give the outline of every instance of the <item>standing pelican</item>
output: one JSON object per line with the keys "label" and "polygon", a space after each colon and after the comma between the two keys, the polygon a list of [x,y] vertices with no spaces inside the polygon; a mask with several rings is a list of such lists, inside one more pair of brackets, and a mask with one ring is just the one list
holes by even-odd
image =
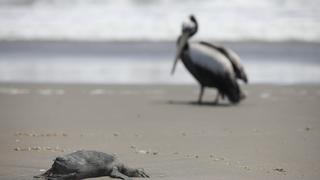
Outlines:
{"label": "standing pelican", "polygon": [[188,41],[198,30],[198,24],[196,18],[192,15],[190,15],[188,23],[183,23],[182,30],[182,35],[180,35],[177,41],[177,51],[171,74],[173,74],[178,60],[181,59],[183,63],[188,70],[200,84],[200,91],[198,100],[198,104],[202,103],[202,98],[205,87],[212,87],[217,88],[218,93],[214,102],[218,103],[220,94],[223,99],[225,95],[231,103],[237,103],[246,97],[242,92],[237,82],[237,78],[243,80],[246,84],[248,81],[247,76],[241,63],[238,55],[233,51],[227,48],[202,41],[198,42],[190,43]]}

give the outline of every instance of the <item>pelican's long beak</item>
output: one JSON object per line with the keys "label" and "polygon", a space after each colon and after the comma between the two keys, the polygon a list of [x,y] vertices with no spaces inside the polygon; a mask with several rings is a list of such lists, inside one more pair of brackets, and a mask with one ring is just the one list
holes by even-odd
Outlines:
{"label": "pelican's long beak", "polygon": [[173,66],[171,72],[172,76],[174,74],[177,63],[180,58],[181,54],[182,51],[187,42],[189,34],[187,33],[183,33],[180,37],[180,39],[177,45],[177,50]]}

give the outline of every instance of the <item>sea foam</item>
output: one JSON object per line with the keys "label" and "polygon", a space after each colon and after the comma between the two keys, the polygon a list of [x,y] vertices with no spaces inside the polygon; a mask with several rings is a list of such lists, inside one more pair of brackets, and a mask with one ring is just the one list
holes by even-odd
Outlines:
{"label": "sea foam", "polygon": [[195,14],[198,18],[200,25],[200,33],[196,36],[200,39],[226,40],[235,41],[252,40],[275,41],[291,40],[312,41],[320,42],[320,1],[308,0],[217,0],[213,1],[207,0],[189,0],[187,1],[175,0],[69,0],[0,0],[0,39],[5,40],[66,40],[123,40],[151,40],[156,41],[176,39],[180,31],[181,22],[191,13]]}

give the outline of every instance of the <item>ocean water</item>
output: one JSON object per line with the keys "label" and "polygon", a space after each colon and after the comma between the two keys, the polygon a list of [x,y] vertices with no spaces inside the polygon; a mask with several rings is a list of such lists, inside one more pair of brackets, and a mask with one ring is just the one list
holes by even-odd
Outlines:
{"label": "ocean water", "polygon": [[200,31],[196,38],[203,39],[236,41],[251,40],[273,41],[294,40],[320,42],[320,0],[314,0],[0,0],[0,40],[71,40],[93,40],[97,41],[114,40],[150,40],[154,41],[175,40],[180,32],[181,22],[191,13],[196,15],[200,24]]}
{"label": "ocean water", "polygon": [[[201,40],[231,42],[230,46],[240,54],[248,74],[251,83],[274,83],[279,84],[320,83],[320,0],[0,0],[0,82],[77,83],[147,84],[191,84],[196,82],[180,63],[174,77],[170,74],[175,48],[174,42],[180,33],[182,21],[190,14],[196,15],[200,25],[199,31],[193,40]],[[294,43],[284,43],[289,40],[299,41]],[[30,43],[20,43],[21,41]],[[253,43],[258,41],[263,43]]]}
{"label": "ocean water", "polygon": [[[110,84],[195,84],[197,83],[180,61],[175,73],[172,77],[170,73],[172,67],[175,53],[175,42],[132,42],[130,43],[122,42],[25,42],[0,42],[0,82],[55,83],[87,83]],[[320,84],[320,43],[267,43],[240,42],[223,44],[233,49],[240,55],[251,84],[263,83],[280,84]]]}

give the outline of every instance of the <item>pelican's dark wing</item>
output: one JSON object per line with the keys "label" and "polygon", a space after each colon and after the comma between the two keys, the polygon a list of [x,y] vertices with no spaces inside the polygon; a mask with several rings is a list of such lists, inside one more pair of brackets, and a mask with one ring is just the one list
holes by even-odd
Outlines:
{"label": "pelican's dark wing", "polygon": [[210,48],[202,44],[198,43],[191,43],[189,47],[190,53],[190,59],[192,63],[196,66],[200,67],[209,71],[215,74],[220,75],[229,74],[233,72],[232,67],[232,65],[228,59],[217,50],[215,49]]}
{"label": "pelican's dark wing", "polygon": [[217,50],[222,53],[225,57],[227,57],[230,62],[231,62],[237,78],[242,79],[246,84],[248,81],[248,79],[243,66],[241,63],[240,57],[232,50],[228,48],[226,48],[222,46],[215,45],[207,42],[201,41],[200,44],[207,46],[213,49]]}

